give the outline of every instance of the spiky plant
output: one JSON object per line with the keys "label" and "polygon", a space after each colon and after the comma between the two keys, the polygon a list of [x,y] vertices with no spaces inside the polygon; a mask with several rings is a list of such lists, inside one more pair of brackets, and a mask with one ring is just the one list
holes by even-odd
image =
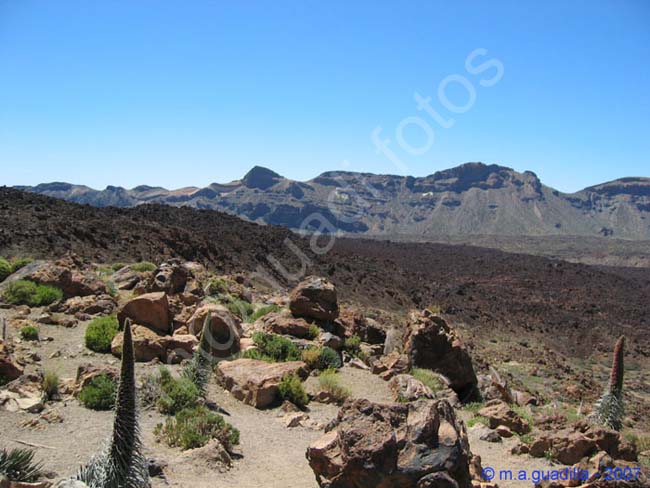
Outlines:
{"label": "spiky plant", "polygon": [[42,464],[39,462],[34,462],[34,452],[29,449],[13,449],[9,451],[5,449],[0,449],[0,476],[5,476],[11,481],[30,483],[36,482],[44,474],[42,471]]}
{"label": "spiky plant", "polygon": [[202,332],[200,344],[189,364],[183,369],[182,376],[192,381],[199,390],[205,397],[207,385],[211,371],[212,365],[210,341],[212,332],[211,327],[212,321],[210,312],[209,311],[204,322]]}
{"label": "spiky plant", "polygon": [[622,335],[615,345],[613,361],[610,375],[610,379],[605,391],[595,405],[594,417],[595,421],[607,427],[617,430],[622,429],[622,422],[624,415],[623,386],[624,372],[624,345],[625,339]]}
{"label": "spiky plant", "polygon": [[137,418],[134,355],[130,320],[126,320],[124,327],[124,333],[120,379],[116,401],[113,432],[106,449],[78,473],[77,479],[85,483],[91,488],[146,488],[150,487],[147,464],[146,460],[142,453],[139,428]]}

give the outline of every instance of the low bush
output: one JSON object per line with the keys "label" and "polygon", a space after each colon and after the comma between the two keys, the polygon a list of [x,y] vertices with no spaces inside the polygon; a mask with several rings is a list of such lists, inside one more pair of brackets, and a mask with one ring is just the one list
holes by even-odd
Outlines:
{"label": "low bush", "polygon": [[321,331],[320,327],[315,324],[311,323],[309,327],[307,337],[307,339],[312,340],[316,340],[319,336]]}
{"label": "low bush", "polygon": [[[39,462],[34,462],[34,451],[27,449],[22,449],[18,448],[9,451],[5,449],[0,449],[0,478],[5,477],[10,481],[24,483],[34,483],[46,474],[42,471],[42,464]],[[1,486],[5,486],[3,482]],[[6,486],[10,486],[9,482]]]}
{"label": "low bush", "polygon": [[483,416],[474,416],[474,417],[469,420],[468,419],[467,425],[468,427],[472,427],[480,423],[484,425],[489,427],[489,419]]}
{"label": "low bush", "polygon": [[160,396],[156,403],[157,408],[161,413],[173,415],[185,409],[197,407],[201,399],[201,394],[198,388],[191,380],[182,377],[176,378],[172,377],[170,372],[165,368],[161,368],[160,373]]}
{"label": "low bush", "polygon": [[327,392],[336,403],[343,403],[351,395],[351,391],[347,388],[341,385],[340,377],[336,371],[337,370],[329,369],[322,372],[318,378],[319,388],[323,391]]}
{"label": "low bush", "polygon": [[263,305],[257,309],[247,318],[247,322],[252,323],[261,318],[271,313],[277,312],[283,309],[276,305]]}
{"label": "low bush", "polygon": [[154,263],[143,261],[144,262],[135,263],[131,265],[130,266],[131,270],[136,272],[139,273],[146,273],[155,271],[157,267]]}
{"label": "low bush", "polygon": [[114,316],[109,316],[105,317],[99,317],[91,321],[88,325],[85,334],[85,346],[96,352],[103,353],[110,352],[112,341],[117,334],[119,327],[117,318]]}
{"label": "low bush", "polygon": [[[127,264],[122,262],[118,262],[110,265],[110,269],[114,272],[116,272],[128,265]],[[149,263],[147,264],[152,264],[150,263]]]}
{"label": "low bush", "polygon": [[361,346],[361,338],[357,335],[353,335],[346,339],[345,338],[343,349],[345,351],[352,356],[362,359],[362,360],[366,358],[366,356],[362,350],[360,346]]}
{"label": "low bush", "polygon": [[426,369],[419,368],[415,368],[411,371],[411,375],[417,380],[421,382],[435,393],[443,388],[443,385],[440,380],[438,376],[433,371]]}
{"label": "low bush", "polygon": [[23,327],[20,331],[20,335],[23,340],[30,341],[39,341],[39,333],[37,328],[31,325]]}
{"label": "low bush", "polygon": [[338,353],[330,347],[324,346],[326,347],[312,347],[302,351],[301,358],[311,369],[323,370],[332,369],[337,369],[342,366],[342,362]]}
{"label": "low bush", "polygon": [[173,417],[168,418],[164,424],[157,424],[154,433],[157,439],[172,447],[178,447],[184,450],[198,448],[203,446],[213,439],[218,439],[227,450],[231,450],[233,446],[239,443],[239,431],[226,422],[222,416],[210,411],[204,406],[182,409]]}
{"label": "low bush", "polygon": [[246,301],[242,299],[228,295],[224,295],[226,296],[222,296],[220,300],[231,313],[239,318],[244,321],[249,322],[249,317],[253,316],[254,310],[253,305]]}
{"label": "low bush", "polygon": [[25,257],[21,258],[17,258],[12,261],[11,266],[12,273],[14,273],[28,265],[32,263],[33,259],[28,257]]}
{"label": "low bush", "polygon": [[275,334],[270,334],[262,332],[255,332],[252,337],[260,356],[258,359],[263,359],[275,362],[283,362],[300,360],[301,353],[298,347],[290,340],[282,336]]}
{"label": "low bush", "polygon": [[5,259],[1,257],[0,258],[0,282],[4,281],[6,278],[12,274],[12,267],[10,263]]}
{"label": "low bush", "polygon": [[19,280],[9,284],[5,291],[3,296],[6,301],[14,305],[27,305],[32,307],[49,305],[62,299],[63,295],[62,291],[57,288],[50,286],[37,284],[31,281],[25,280]]}
{"label": "low bush", "polygon": [[229,289],[229,285],[225,278],[217,277],[209,280],[204,290],[207,295],[212,296],[218,296],[222,294],[226,294]]}
{"label": "low bush", "polygon": [[99,375],[89,381],[87,385],[82,389],[79,395],[79,399],[83,405],[87,408],[95,410],[109,410],[114,407],[116,394],[116,385],[112,378],[107,375]]}
{"label": "low bush", "polygon": [[57,397],[59,393],[59,377],[57,373],[51,370],[46,372],[45,371],[42,387],[47,399],[51,400]]}
{"label": "low bush", "polygon": [[284,375],[278,386],[280,396],[282,400],[289,401],[300,408],[304,408],[309,402],[308,396],[299,377],[294,374]]}

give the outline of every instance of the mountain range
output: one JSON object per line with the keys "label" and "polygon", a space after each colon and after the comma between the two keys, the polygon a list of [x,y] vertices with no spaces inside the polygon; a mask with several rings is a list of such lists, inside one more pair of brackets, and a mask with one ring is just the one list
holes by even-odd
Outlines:
{"label": "mountain range", "polygon": [[294,230],[335,229],[344,233],[372,236],[412,236],[423,237],[488,235],[501,236],[597,236],[636,240],[650,240],[650,177],[628,177],[589,187],[574,193],[563,193],[543,184],[534,172],[519,172],[499,164],[467,163],[424,177],[418,177],[332,171],[305,182],[288,179],[266,168],[256,166],[241,179],[228,183],[214,183],[204,188],[192,187],[170,190],[159,187],[139,186],[132,189],[110,186],[101,191],[84,186],[58,182],[16,188],[78,203],[101,207],[131,207],[148,203],[154,203],[224,211],[254,222],[286,226]]}

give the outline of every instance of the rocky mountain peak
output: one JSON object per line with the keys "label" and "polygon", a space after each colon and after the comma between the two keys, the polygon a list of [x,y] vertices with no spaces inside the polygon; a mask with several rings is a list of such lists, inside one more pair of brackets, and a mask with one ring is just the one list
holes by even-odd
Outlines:
{"label": "rocky mountain peak", "polygon": [[267,189],[274,185],[283,179],[282,176],[267,168],[259,166],[255,166],[246,174],[242,180],[242,182],[247,188]]}

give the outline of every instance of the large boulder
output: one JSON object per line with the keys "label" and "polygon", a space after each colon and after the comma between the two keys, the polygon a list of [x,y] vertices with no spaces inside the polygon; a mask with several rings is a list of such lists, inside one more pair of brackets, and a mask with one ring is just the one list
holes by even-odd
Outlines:
{"label": "large boulder", "polygon": [[127,318],[131,319],[134,323],[147,326],[154,330],[164,334],[171,333],[172,316],[170,310],[167,295],[163,292],[155,292],[138,296],[132,299],[121,307],[117,315],[120,327],[123,327],[124,322]]}
{"label": "large boulder", "polygon": [[419,399],[433,399],[434,397],[433,391],[423,383],[412,376],[407,374],[400,374],[393,377],[388,384],[392,397],[395,402],[408,402],[415,401]]}
{"label": "large boulder", "polygon": [[407,329],[404,350],[410,361],[412,367],[417,367],[430,369],[446,377],[449,381],[449,385],[458,395],[462,402],[475,400],[478,396],[477,379],[470,356],[466,350],[461,340],[442,317],[425,310],[411,315]]}
{"label": "large boulder", "polygon": [[337,318],[339,314],[339,309],[336,289],[333,284],[324,278],[314,277],[308,277],[294,288],[290,297],[290,309],[294,316],[317,320],[327,321],[331,321]]}
{"label": "large boulder", "polygon": [[[149,362],[156,358],[161,360],[165,360],[169,341],[173,336],[162,336],[148,328],[140,325],[134,325],[132,329],[134,356],[136,361],[141,362]],[[121,332],[114,337],[111,346],[111,351],[116,357],[121,357],[123,344],[123,333]]]}
{"label": "large boulder", "polygon": [[162,291],[170,294],[177,294],[183,292],[190,276],[189,270],[183,266],[182,261],[178,259],[172,259],[159,265],[154,272],[152,277],[147,285],[148,292],[158,292]]}
{"label": "large boulder", "polygon": [[23,373],[23,369],[13,358],[6,344],[0,340],[0,378],[4,381],[12,381],[20,377]]}
{"label": "large boulder", "polygon": [[46,398],[42,388],[43,376],[38,374],[26,374],[7,384],[0,392],[0,410],[4,410],[12,412],[23,411],[33,413],[37,413],[43,410]]}
{"label": "large boulder", "polygon": [[387,328],[382,325],[374,319],[365,316],[359,312],[354,310],[346,310],[340,313],[339,320],[343,326],[347,336],[356,335],[364,342],[371,344],[384,344],[387,336]]}
{"label": "large boulder", "polygon": [[296,374],[304,380],[308,375],[308,370],[306,364],[300,361],[277,363],[269,363],[262,361],[250,359],[239,359],[232,361],[221,361],[217,367],[217,375],[220,382],[234,397],[243,402],[260,409],[266,408],[274,404],[279,400],[278,392],[278,386],[281,380],[285,375]]}
{"label": "large boulder", "polygon": [[39,283],[56,287],[62,290],[65,298],[80,296],[99,295],[108,294],[107,285],[76,256],[69,254],[55,262],[34,262],[12,275],[11,279],[27,279]]}
{"label": "large boulder", "polygon": [[396,488],[449,487],[468,488],[472,487],[469,465],[472,458],[464,426],[455,417],[453,409],[444,401],[421,400],[406,404],[377,404],[364,399],[346,403],[325,434],[308,448],[307,457],[321,487],[354,488]]}
{"label": "large boulder", "polygon": [[294,317],[292,315],[287,309],[279,312],[271,313],[259,319],[259,323],[261,324],[261,328],[268,332],[277,334],[293,336],[299,338],[310,338],[310,323],[303,319]]}
{"label": "large boulder", "polygon": [[209,313],[211,317],[211,337],[209,342],[213,356],[221,358],[227,357],[240,351],[240,341],[243,331],[240,320],[221,305],[208,303],[198,307],[187,323],[189,333],[201,338],[204,323]]}

